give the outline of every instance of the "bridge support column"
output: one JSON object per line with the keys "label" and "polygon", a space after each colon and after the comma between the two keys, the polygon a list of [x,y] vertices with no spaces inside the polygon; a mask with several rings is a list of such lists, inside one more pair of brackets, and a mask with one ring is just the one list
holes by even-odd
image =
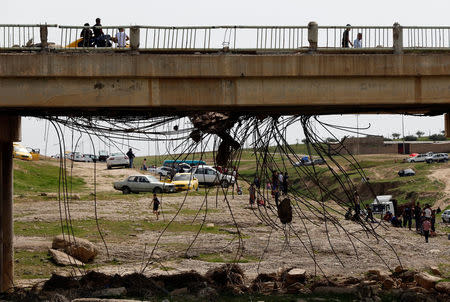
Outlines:
{"label": "bridge support column", "polygon": [[14,275],[13,224],[13,160],[12,156],[13,148],[13,141],[21,141],[20,132],[21,118],[18,116],[0,116],[0,291],[3,292],[13,287]]}
{"label": "bridge support column", "polygon": [[310,45],[309,50],[310,52],[314,52],[317,50],[318,44],[318,24],[315,22],[309,22],[308,25],[308,40]]}
{"label": "bridge support column", "polygon": [[393,42],[394,54],[402,54],[403,52],[403,30],[402,26],[398,23],[394,23],[393,28]]}
{"label": "bridge support column", "polygon": [[130,45],[131,49],[136,50],[138,50],[140,45],[140,28],[136,26],[137,27],[131,27],[130,30]]}
{"label": "bridge support column", "polygon": [[445,126],[445,134],[447,138],[450,138],[450,113],[446,113],[444,116]]}

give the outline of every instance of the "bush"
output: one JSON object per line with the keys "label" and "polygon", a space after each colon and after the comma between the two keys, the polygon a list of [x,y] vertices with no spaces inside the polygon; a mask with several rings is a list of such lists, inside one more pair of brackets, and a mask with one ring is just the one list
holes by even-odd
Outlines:
{"label": "bush", "polygon": [[412,135],[407,135],[409,136],[405,136],[404,139],[406,141],[417,141],[417,137]]}
{"label": "bush", "polygon": [[434,135],[430,135],[429,138],[430,140],[435,141],[445,141],[446,139],[445,135],[441,134],[432,134]]}

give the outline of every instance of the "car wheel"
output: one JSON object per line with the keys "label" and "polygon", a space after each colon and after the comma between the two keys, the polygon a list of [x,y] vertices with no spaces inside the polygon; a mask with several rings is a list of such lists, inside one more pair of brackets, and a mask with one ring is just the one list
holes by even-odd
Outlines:
{"label": "car wheel", "polygon": [[224,188],[228,188],[229,184],[230,183],[226,180],[222,180],[221,183],[221,187]]}
{"label": "car wheel", "polygon": [[113,168],[111,166],[107,166],[108,171],[109,170]]}
{"label": "car wheel", "polygon": [[123,194],[130,194],[131,192],[130,188],[128,187],[124,187],[122,190]]}
{"label": "car wheel", "polygon": [[153,193],[159,194],[162,193],[162,189],[159,187],[157,187],[153,189]]}

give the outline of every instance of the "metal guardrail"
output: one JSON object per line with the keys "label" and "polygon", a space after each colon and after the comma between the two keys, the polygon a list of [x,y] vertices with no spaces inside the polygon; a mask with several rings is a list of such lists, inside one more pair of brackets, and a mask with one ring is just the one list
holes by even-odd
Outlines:
{"label": "metal guardrail", "polygon": [[[160,26],[104,26],[100,27],[105,35],[115,37],[119,27],[124,28],[125,32],[130,39],[126,48],[117,48],[113,42],[111,47],[81,47],[77,42],[81,37],[81,33],[84,28],[92,29],[93,27],[58,25],[0,25],[0,49],[38,49],[50,47],[59,50],[74,50],[78,49],[99,50],[105,49],[122,51],[131,49],[138,50],[190,50],[194,51],[211,50],[247,50],[274,51],[278,50],[295,51],[335,50],[352,51],[346,48],[342,48],[342,38],[345,30],[349,30],[349,40],[353,43],[359,33],[362,34],[362,49],[400,52],[404,49],[445,49],[450,48],[450,27],[424,26],[401,26],[396,24],[392,26],[318,26],[314,23],[316,27],[310,26],[182,26],[178,27]],[[41,45],[43,34],[42,29],[45,28],[44,38],[48,38],[52,43]]]}
{"label": "metal guardrail", "polygon": [[41,27],[44,26],[48,28],[55,28],[58,26],[55,24],[0,24],[0,49],[41,49],[41,39],[40,35]]}

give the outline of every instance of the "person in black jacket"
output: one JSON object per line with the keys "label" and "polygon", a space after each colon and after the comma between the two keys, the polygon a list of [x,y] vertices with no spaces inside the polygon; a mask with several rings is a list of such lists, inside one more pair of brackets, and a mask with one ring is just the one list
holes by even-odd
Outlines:
{"label": "person in black jacket", "polygon": [[78,47],[93,47],[93,33],[91,29],[88,27],[90,26],[89,23],[85,23],[84,26],[83,30],[81,31],[80,36],[82,39],[83,40],[78,43]]}
{"label": "person in black jacket", "polygon": [[421,218],[422,214],[422,210],[419,203],[417,203],[414,208],[414,213],[415,223],[416,231],[420,231],[421,229],[421,222],[422,224]]}
{"label": "person in black jacket", "polygon": [[133,168],[133,161],[135,157],[134,152],[133,154],[132,148],[129,148],[129,151],[125,154],[128,156],[129,160],[129,168]]}
{"label": "person in black jacket", "polygon": [[94,44],[98,47],[111,47],[112,45],[113,44],[109,41],[111,40],[111,36],[109,35],[105,35],[101,27],[101,20],[102,19],[98,18],[96,19],[96,23],[93,28],[93,32],[94,36],[93,41],[94,39]]}

